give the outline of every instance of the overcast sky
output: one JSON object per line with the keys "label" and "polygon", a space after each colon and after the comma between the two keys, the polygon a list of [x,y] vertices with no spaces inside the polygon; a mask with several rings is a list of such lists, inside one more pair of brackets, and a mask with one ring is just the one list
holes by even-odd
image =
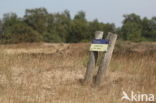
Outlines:
{"label": "overcast sky", "polygon": [[0,18],[2,18],[4,13],[14,12],[20,16],[23,16],[25,12],[25,9],[35,8],[44,7],[49,11],[47,12],[61,12],[67,9],[69,10],[72,16],[76,14],[78,11],[82,10],[86,12],[86,16],[88,20],[93,20],[97,18],[100,21],[105,23],[109,22],[110,23],[115,23],[115,25],[120,26],[123,19],[123,14],[135,13],[140,15],[142,17],[146,17],[150,18],[154,16],[156,16],[156,0],[0,0]]}

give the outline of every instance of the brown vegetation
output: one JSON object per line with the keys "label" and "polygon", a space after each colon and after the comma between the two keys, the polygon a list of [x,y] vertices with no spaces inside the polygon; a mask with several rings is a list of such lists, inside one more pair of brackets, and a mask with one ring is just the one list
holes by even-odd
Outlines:
{"label": "brown vegetation", "polygon": [[[82,43],[76,44],[49,44],[45,43],[29,44],[3,45],[0,46],[0,103],[122,103],[121,99],[122,95],[122,90],[129,92],[132,90],[137,92],[146,93],[156,93],[156,55],[155,51],[156,43],[147,44],[149,43],[142,43],[140,44],[127,42],[123,44],[119,43],[117,44],[110,66],[108,73],[103,82],[102,86],[95,88],[91,86],[82,86],[78,80],[83,78],[86,68],[86,64],[88,60],[88,52],[89,44]],[[130,102],[124,101],[124,103],[128,103]]]}

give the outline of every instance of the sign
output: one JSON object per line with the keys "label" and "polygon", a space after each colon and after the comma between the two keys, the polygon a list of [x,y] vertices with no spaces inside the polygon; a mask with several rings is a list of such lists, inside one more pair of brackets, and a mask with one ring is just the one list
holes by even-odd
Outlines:
{"label": "sign", "polygon": [[92,42],[90,49],[90,51],[107,51],[108,46],[109,42],[108,40],[98,39],[94,39]]}

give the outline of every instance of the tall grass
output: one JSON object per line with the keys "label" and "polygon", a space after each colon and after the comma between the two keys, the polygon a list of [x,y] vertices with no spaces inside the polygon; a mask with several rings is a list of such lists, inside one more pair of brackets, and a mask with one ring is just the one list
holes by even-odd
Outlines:
{"label": "tall grass", "polygon": [[[78,49],[83,45],[81,44],[78,45],[70,45],[67,50],[61,51],[57,51],[53,53],[49,54],[39,53],[17,53],[19,54],[1,52],[0,55],[0,103],[122,103],[121,98],[122,94],[122,90],[129,92],[132,90],[137,92],[148,93],[156,93],[156,65],[155,60],[156,62],[156,54],[150,55],[139,55],[135,53],[125,54],[114,53],[108,72],[103,81],[103,83],[100,87],[96,88],[89,86],[83,86],[79,83],[79,79],[83,78],[86,68],[86,63],[88,55],[85,49]],[[124,101],[124,103],[129,103],[125,101]]]}

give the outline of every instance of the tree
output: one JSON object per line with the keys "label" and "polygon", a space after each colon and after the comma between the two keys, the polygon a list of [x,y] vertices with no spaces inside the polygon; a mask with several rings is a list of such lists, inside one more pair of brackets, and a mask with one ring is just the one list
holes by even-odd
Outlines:
{"label": "tree", "polygon": [[25,23],[26,23],[30,26],[35,30],[37,31],[42,35],[46,32],[47,26],[47,17],[48,13],[46,9],[44,8],[37,8],[35,9],[27,9],[24,16]]}
{"label": "tree", "polygon": [[7,35],[11,36],[10,37],[9,41],[7,42],[11,43],[15,43],[28,42],[37,42],[42,40],[42,38],[37,31],[34,30],[30,27],[22,22],[15,24],[11,27],[11,28]]}
{"label": "tree", "polygon": [[151,38],[151,40],[152,40],[156,41],[156,17],[152,17],[152,19],[150,21],[150,26],[149,27],[151,30],[149,34]]}
{"label": "tree", "polygon": [[81,12],[78,12],[78,14],[76,14],[72,22],[71,23],[71,28],[69,32],[69,34],[67,38],[67,41],[70,42],[76,42],[76,43],[81,41],[88,40],[87,36],[88,34],[88,26],[89,26],[87,21],[85,17],[85,13],[83,11],[79,11]]}
{"label": "tree", "polygon": [[146,40],[155,41],[156,39],[155,40],[156,36],[156,17],[154,17],[151,19],[149,19],[145,17],[144,19],[143,17],[142,23],[142,27],[143,27],[142,31],[142,35],[145,39],[146,37]]}
{"label": "tree", "polygon": [[50,42],[66,42],[67,38],[68,37],[71,25],[70,26],[71,19],[69,11],[65,10],[63,13],[49,14],[48,17],[48,22],[47,33],[45,35],[45,41]]}
{"label": "tree", "polygon": [[63,13],[64,16],[70,20],[71,20],[70,10],[69,12],[69,10],[65,10]]}
{"label": "tree", "polygon": [[138,41],[142,40],[141,39],[141,33],[142,29],[139,27],[141,26],[136,23],[132,22],[127,22],[127,23],[123,25],[122,29],[122,33],[123,35],[122,36],[124,40]]}
{"label": "tree", "polygon": [[145,17],[144,19],[143,17],[142,24],[142,36],[147,39],[149,40],[151,38],[150,33],[151,29],[150,24],[151,26],[150,21],[149,19]]}
{"label": "tree", "polygon": [[[94,35],[95,31],[98,31],[96,30],[100,31],[104,31],[105,34],[107,34],[109,32],[115,32],[115,25],[113,24],[108,24],[110,23],[105,24],[101,22],[99,22],[96,18],[95,20],[89,23],[89,33],[87,38],[89,39],[87,40],[90,40],[94,38]],[[104,36],[105,36],[106,35],[104,35]]]}
{"label": "tree", "polygon": [[123,25],[121,29],[121,36],[124,40],[139,41],[142,39],[142,21],[140,17],[140,16],[137,15],[133,13],[134,14],[124,15]]}
{"label": "tree", "polygon": [[103,30],[105,33],[112,32],[116,32],[116,28],[114,24],[112,23],[113,24],[108,23],[103,25]]}
{"label": "tree", "polygon": [[142,20],[141,20],[140,16],[134,13],[126,15],[123,15],[124,18],[123,23],[124,24],[126,24],[128,22],[134,22],[138,24],[141,24]]}
{"label": "tree", "polygon": [[1,19],[0,22],[0,42],[1,42],[3,38],[2,39],[3,32],[2,27],[3,29],[2,25],[3,26]]}
{"label": "tree", "polygon": [[86,15],[84,11],[80,11],[75,15],[74,19],[76,19],[86,21],[86,17],[85,19]]}
{"label": "tree", "polygon": [[12,29],[12,26],[20,21],[16,14],[14,13],[6,13],[8,14],[4,14],[2,21],[2,28],[3,34],[2,32],[0,39],[1,37],[1,42],[4,43],[10,40],[10,35],[12,34],[9,34],[10,29]]}
{"label": "tree", "polygon": [[90,22],[89,23],[89,29],[88,27],[89,31],[89,32],[87,36],[88,40],[92,40],[94,37],[95,31],[102,31],[103,29],[103,25],[105,24],[99,23],[99,22],[96,18],[94,21]]}
{"label": "tree", "polygon": [[139,15],[132,13],[133,14],[124,15],[124,18],[122,27],[116,28],[114,24],[112,23],[106,23],[100,22],[96,19],[92,21],[87,21],[85,12],[84,11],[80,11],[73,17],[75,18],[71,18],[70,11],[66,10],[60,13],[48,13],[48,11],[44,8],[38,8],[34,9],[26,9],[24,17],[20,18],[14,13],[10,13],[4,14],[3,18],[0,22],[0,41],[4,43],[10,43],[31,42],[36,42],[40,41],[49,42],[65,42],[69,43],[73,42],[75,43],[85,41],[89,41],[93,39],[95,31],[99,30],[100,31],[104,31],[104,34],[107,34],[109,32],[115,32],[119,34],[119,38],[124,39],[122,40],[138,41],[145,40],[152,41],[156,41],[156,17],[149,19],[145,17],[145,18],[141,19]]}
{"label": "tree", "polygon": [[6,13],[8,14],[4,14],[3,19],[2,23],[3,22],[2,30],[4,31],[4,34],[7,33],[8,29],[9,28],[13,25],[19,22],[20,22],[20,20],[15,13]]}
{"label": "tree", "polygon": [[19,19],[15,13],[7,13],[9,14],[5,14],[3,18],[3,27],[2,25],[3,34],[1,36],[2,40],[0,41],[3,43],[13,43],[28,42],[36,42],[41,40],[41,37],[38,32],[34,30],[30,27],[20,18]]}
{"label": "tree", "polygon": [[2,27],[3,25],[1,19],[0,21],[0,35],[1,35],[3,31],[2,32]]}

